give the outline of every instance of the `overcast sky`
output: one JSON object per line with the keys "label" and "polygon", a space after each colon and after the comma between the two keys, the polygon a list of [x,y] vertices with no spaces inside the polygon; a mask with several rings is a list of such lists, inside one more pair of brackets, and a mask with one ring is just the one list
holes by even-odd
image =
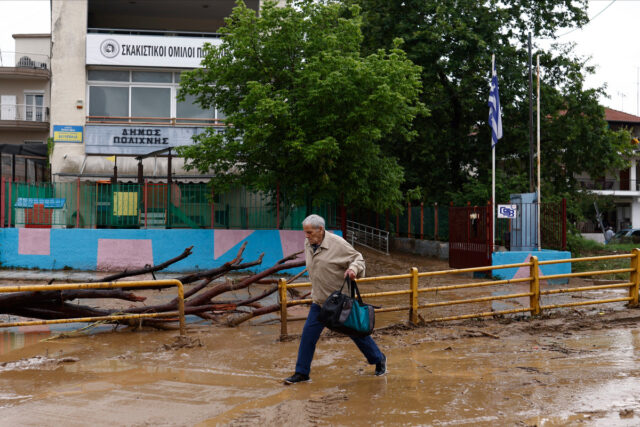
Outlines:
{"label": "overcast sky", "polygon": [[[640,50],[638,22],[640,18],[640,0],[594,0],[589,2],[589,17],[594,19],[582,29],[574,30],[562,30],[558,32],[560,42],[576,42],[576,53],[591,58],[588,63],[596,66],[596,74],[588,77],[586,83],[588,87],[598,87],[606,84],[609,97],[600,99],[604,105],[633,114],[640,115],[638,95],[638,70],[640,66]],[[15,50],[12,33],[50,33],[50,8],[48,0],[0,0],[0,52],[11,52]],[[548,41],[538,41],[541,45],[546,46]]]}

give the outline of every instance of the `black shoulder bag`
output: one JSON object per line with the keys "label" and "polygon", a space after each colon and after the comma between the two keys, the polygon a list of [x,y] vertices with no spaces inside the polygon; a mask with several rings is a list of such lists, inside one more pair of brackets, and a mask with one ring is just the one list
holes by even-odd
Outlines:
{"label": "black shoulder bag", "polygon": [[[351,336],[364,337],[370,335],[374,329],[375,321],[374,307],[363,302],[358,288],[356,282],[347,277],[343,283],[341,288],[329,295],[322,307],[319,319],[325,326],[334,331],[342,333]],[[342,293],[343,288],[348,282],[351,293],[350,297]]]}

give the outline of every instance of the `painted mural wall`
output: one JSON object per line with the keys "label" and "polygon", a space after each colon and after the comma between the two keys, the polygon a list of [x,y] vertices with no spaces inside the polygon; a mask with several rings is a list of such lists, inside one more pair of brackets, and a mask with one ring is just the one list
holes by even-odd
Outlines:
{"label": "painted mural wall", "polygon": [[[492,255],[492,265],[503,265],[525,263],[530,262],[532,256],[537,256],[539,261],[562,260],[571,258],[571,253],[567,251],[542,250],[540,251],[524,251],[494,252]],[[510,268],[494,270],[493,277],[500,279],[509,279],[530,277],[529,267],[521,267],[517,268]],[[571,273],[571,263],[562,263],[558,264],[543,265],[539,266],[539,275],[543,275],[566,274]],[[565,284],[569,282],[567,278],[548,280],[552,284]]]}
{"label": "painted mural wall", "polygon": [[[0,230],[0,266],[8,268],[64,269],[118,271],[158,264],[179,255],[189,246],[193,246],[192,255],[168,267],[165,272],[181,272],[210,269],[221,265],[235,257],[242,243],[248,242],[242,258],[246,262],[256,259],[262,252],[266,253],[259,269],[271,266],[285,256],[302,250],[304,246],[304,233],[300,230],[200,230],[181,229],[159,230],[91,229],[48,229],[6,228]],[[296,273],[302,269],[291,269],[288,273]],[[340,235],[341,231],[333,231]]]}

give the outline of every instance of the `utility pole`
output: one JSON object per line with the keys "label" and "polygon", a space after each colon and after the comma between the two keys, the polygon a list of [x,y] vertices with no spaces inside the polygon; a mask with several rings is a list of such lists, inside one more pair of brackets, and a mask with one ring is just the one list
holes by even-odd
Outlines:
{"label": "utility pole", "polygon": [[528,35],[529,72],[529,184],[530,192],[534,192],[534,177],[533,173],[534,151],[534,144],[533,121],[533,92],[532,88],[533,84],[532,69],[532,49],[531,32],[529,32]]}

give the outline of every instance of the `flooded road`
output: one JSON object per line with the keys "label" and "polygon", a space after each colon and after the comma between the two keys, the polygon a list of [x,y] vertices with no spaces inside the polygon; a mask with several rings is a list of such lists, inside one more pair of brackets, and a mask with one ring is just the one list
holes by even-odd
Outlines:
{"label": "flooded road", "polygon": [[[172,346],[177,332],[144,330],[135,332],[127,330],[44,341],[51,333],[5,332],[0,338],[0,426],[101,426],[334,425],[541,425],[640,425],[640,334],[637,327],[640,316],[639,309],[623,309],[621,305],[548,313],[540,319],[487,319],[413,327],[403,326],[407,312],[381,314],[374,337],[388,358],[388,375],[377,378],[350,339],[326,333],[319,343],[312,369],[312,383],[282,386],[282,379],[293,373],[302,321],[290,322],[291,340],[279,341],[279,324],[244,325],[234,328],[190,325],[191,347]],[[370,264],[369,276],[392,272],[388,264],[398,263],[396,273],[404,273],[405,264],[424,262],[420,270],[447,268],[442,262],[408,258],[400,261],[381,258]],[[381,284],[382,290],[393,285]]]}

